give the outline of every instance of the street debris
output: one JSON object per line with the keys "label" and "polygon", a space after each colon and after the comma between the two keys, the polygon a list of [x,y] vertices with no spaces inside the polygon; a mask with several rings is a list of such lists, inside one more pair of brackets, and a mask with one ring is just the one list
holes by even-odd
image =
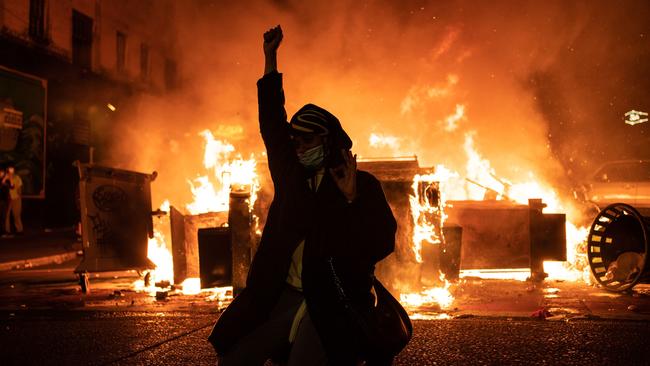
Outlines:
{"label": "street debris", "polygon": [[530,317],[542,320],[552,316],[552,314],[545,308],[540,308],[532,313]]}

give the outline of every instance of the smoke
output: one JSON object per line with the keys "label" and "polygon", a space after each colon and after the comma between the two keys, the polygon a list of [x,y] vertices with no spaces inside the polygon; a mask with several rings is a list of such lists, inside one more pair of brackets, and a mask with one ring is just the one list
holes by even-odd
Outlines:
{"label": "smoke", "polygon": [[[363,157],[405,155],[417,155],[421,165],[443,164],[464,174],[466,158],[463,146],[468,133],[473,137],[476,148],[491,163],[497,174],[513,181],[530,172],[559,186],[568,187],[601,160],[649,156],[647,127],[641,124],[633,129],[622,122],[623,113],[631,109],[647,109],[650,79],[647,65],[650,48],[646,24],[650,10],[647,3],[591,1],[568,2],[562,1],[529,2],[511,1],[481,2],[467,1],[308,1],[287,0],[226,2],[210,1],[175,2],[174,39],[182,87],[171,95],[137,97],[133,110],[135,117],[126,123],[117,143],[111,146],[111,163],[145,171],[156,170],[161,174],[154,191],[159,197],[187,198],[187,181],[201,170],[202,140],[197,134],[206,127],[236,146],[244,155],[264,151],[257,127],[256,81],[263,73],[262,32],[281,23],[285,36],[279,55],[279,70],[284,73],[284,86],[289,116],[305,103],[315,103],[336,114],[354,141],[353,150]],[[391,136],[390,144],[370,145],[372,136]]]}

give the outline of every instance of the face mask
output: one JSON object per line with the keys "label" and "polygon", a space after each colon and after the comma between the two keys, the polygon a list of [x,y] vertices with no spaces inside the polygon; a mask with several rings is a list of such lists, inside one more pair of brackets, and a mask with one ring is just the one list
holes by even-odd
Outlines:
{"label": "face mask", "polygon": [[323,163],[325,157],[325,153],[323,145],[318,145],[320,146],[313,147],[298,155],[299,160],[302,165],[306,168],[310,170],[315,170],[321,167]]}

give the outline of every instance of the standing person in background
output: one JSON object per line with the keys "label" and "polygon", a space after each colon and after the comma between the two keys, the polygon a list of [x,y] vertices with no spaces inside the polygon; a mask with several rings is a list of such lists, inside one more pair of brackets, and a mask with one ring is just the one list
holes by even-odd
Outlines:
{"label": "standing person in background", "polygon": [[23,188],[22,180],[19,175],[15,173],[15,168],[13,164],[8,165],[6,174],[2,180],[2,185],[7,184],[9,188],[9,192],[8,202],[5,219],[5,235],[9,236],[11,233],[11,217],[13,216],[14,223],[17,235],[23,235],[23,228],[21,216],[22,206],[22,186]]}
{"label": "standing person in background", "polygon": [[[4,222],[6,217],[9,200],[9,182],[5,178],[6,174],[6,170],[3,165],[0,169],[0,222]],[[4,224],[1,230],[3,230],[2,234],[5,234],[4,229]]]}

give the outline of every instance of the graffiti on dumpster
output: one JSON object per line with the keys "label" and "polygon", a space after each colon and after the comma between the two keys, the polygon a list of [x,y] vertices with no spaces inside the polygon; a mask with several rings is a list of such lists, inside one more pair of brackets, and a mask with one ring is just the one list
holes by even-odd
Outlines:
{"label": "graffiti on dumpster", "polygon": [[96,242],[99,246],[110,244],[113,240],[114,233],[107,221],[102,219],[100,215],[88,215],[92,223],[92,230],[94,234]]}
{"label": "graffiti on dumpster", "polygon": [[99,210],[105,212],[109,212],[116,211],[122,207],[123,207],[127,200],[127,195],[125,191],[117,186],[109,185],[101,185],[94,190],[92,196],[95,207]]}

